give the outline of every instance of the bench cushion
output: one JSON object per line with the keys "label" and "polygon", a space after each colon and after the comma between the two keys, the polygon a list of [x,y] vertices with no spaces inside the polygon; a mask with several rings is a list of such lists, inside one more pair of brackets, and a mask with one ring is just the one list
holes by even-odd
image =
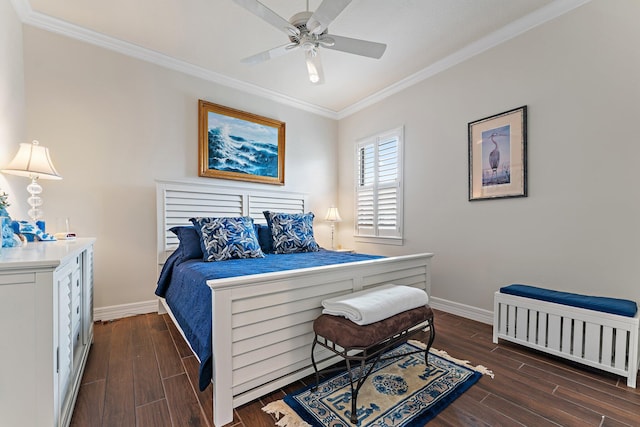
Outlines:
{"label": "bench cushion", "polygon": [[344,348],[365,348],[384,341],[403,331],[407,330],[427,320],[433,319],[433,310],[427,305],[403,312],[378,322],[361,326],[354,323],[344,317],[324,314],[318,317],[314,322],[313,327],[316,334],[323,337]]}
{"label": "bench cushion", "polygon": [[637,310],[637,306],[636,302],[628,300],[614,298],[591,296],[559,291],[551,290],[527,285],[517,284],[514,284],[500,288],[501,293],[530,298],[549,302],[581,308],[618,315],[629,317],[635,317]]}

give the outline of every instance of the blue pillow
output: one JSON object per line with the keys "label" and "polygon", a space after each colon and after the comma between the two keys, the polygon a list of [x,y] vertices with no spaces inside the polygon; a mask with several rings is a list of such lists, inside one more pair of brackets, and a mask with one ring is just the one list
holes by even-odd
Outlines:
{"label": "blue pillow", "polygon": [[259,244],[253,225],[253,220],[249,217],[235,217],[233,218],[224,217],[220,218],[191,218],[190,220],[194,225],[200,236],[205,261],[220,261],[238,258],[260,258],[264,256]]}
{"label": "blue pillow", "polygon": [[176,226],[169,229],[179,238],[179,246],[167,259],[164,263],[157,283],[156,294],[161,297],[165,297],[166,292],[171,282],[172,274],[174,267],[190,259],[202,259],[203,255],[200,244],[200,238],[196,229],[192,226]]}
{"label": "blue pillow", "polygon": [[314,214],[310,212],[305,214],[274,213],[269,211],[263,211],[272,235],[273,250],[276,254],[280,254],[300,252],[312,252],[319,251],[320,248],[314,238],[313,229],[313,224]]}
{"label": "blue pillow", "polygon": [[263,252],[264,253],[273,253],[273,246],[272,237],[269,225],[255,225],[257,233],[258,241]]}
{"label": "blue pillow", "polygon": [[179,238],[179,246],[176,252],[179,252],[181,261],[186,261],[184,260],[203,258],[203,254],[200,241],[200,236],[197,231],[193,226],[176,226],[169,229]]}

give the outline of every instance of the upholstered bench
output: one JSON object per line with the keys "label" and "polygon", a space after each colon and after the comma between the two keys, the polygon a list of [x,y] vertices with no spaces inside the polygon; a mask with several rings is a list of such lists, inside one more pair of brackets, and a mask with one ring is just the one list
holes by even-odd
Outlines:
{"label": "upholstered bench", "polygon": [[[428,327],[429,331],[429,339],[425,350],[419,350],[412,353],[425,352],[425,362],[428,367],[428,353],[435,337],[435,329],[433,323],[433,310],[427,305],[405,311],[377,322],[361,326],[343,317],[323,314],[316,319],[313,325],[315,336],[311,352],[311,357],[316,377],[316,385],[319,384],[319,374],[314,355],[315,346],[319,345],[331,351],[345,360],[351,387],[351,422],[357,424],[357,397],[360,389],[371,372],[374,365],[381,360],[386,360],[382,356],[388,350],[406,341],[410,338]],[[351,366],[351,361],[360,362],[360,374],[358,378],[352,377]],[[365,363],[374,360],[369,370],[365,372]]]}
{"label": "upholstered bench", "polygon": [[640,315],[635,301],[596,296],[584,295],[518,284],[501,287],[494,297],[494,311],[493,342],[498,344],[498,338],[524,345],[557,356],[626,377],[628,386],[635,388],[638,369],[640,367],[639,346]]}

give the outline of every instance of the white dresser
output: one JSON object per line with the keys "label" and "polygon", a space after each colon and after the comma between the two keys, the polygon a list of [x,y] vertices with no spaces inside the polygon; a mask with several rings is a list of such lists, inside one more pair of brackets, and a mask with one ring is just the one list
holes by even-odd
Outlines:
{"label": "white dresser", "polygon": [[95,239],[83,238],[75,240],[50,242],[30,242],[20,248],[2,248],[0,255],[0,426],[49,427],[63,427],[69,424],[83,371],[93,337],[93,246]]}

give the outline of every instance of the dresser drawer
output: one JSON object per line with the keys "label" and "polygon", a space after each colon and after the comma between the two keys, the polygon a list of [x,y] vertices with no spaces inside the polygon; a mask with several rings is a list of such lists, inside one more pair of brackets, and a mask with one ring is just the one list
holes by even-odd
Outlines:
{"label": "dresser drawer", "polygon": [[31,283],[35,283],[35,273],[19,273],[15,274],[0,274],[0,285],[14,284]]}

